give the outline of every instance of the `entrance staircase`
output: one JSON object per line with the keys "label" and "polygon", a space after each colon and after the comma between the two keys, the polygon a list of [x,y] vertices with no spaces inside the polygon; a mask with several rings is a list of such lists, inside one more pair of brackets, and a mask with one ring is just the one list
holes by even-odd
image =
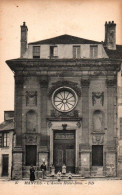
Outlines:
{"label": "entrance staircase", "polygon": [[[75,181],[82,180],[86,179],[79,174],[72,174],[72,179],[70,179],[68,178],[68,174],[64,174],[66,175],[61,175],[61,181]],[[52,177],[51,175],[47,175],[45,179],[43,180],[50,181],[57,181],[57,175],[56,174]]]}

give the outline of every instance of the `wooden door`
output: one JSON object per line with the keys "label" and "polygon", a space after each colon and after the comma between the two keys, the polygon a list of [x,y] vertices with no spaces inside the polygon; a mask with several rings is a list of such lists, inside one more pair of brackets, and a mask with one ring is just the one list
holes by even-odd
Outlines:
{"label": "wooden door", "polygon": [[[75,171],[75,141],[74,132],[70,132],[70,134],[68,130],[68,134],[67,132],[63,132],[56,134],[56,136],[55,137],[59,139],[54,139],[54,148],[53,159],[53,163],[55,167],[56,172],[60,171],[58,170],[62,171],[62,167],[64,163],[66,166],[66,170],[67,172],[71,171],[73,174]],[[70,139],[71,138],[73,139]]]}
{"label": "wooden door", "polygon": [[8,168],[9,156],[7,155],[2,155],[2,176],[8,176]]}

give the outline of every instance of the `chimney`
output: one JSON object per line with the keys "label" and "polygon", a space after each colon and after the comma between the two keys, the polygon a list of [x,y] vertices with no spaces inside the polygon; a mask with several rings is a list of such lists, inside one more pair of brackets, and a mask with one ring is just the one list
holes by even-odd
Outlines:
{"label": "chimney", "polygon": [[25,52],[26,52],[27,46],[27,33],[28,29],[25,22],[23,22],[23,25],[21,27],[21,56],[22,58]]}
{"label": "chimney", "polygon": [[108,49],[112,50],[116,50],[116,25],[113,20],[111,23],[109,20],[108,24],[106,21],[105,26],[105,45]]}

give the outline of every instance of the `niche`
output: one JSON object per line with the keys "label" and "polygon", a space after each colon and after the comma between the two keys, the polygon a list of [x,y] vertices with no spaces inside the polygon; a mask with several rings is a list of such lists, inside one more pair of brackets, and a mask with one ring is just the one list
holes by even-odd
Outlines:
{"label": "niche", "polygon": [[27,112],[26,119],[26,126],[27,132],[32,132],[30,133],[34,132],[32,133],[36,132],[37,126],[37,115],[35,111],[31,110]]}
{"label": "niche", "polygon": [[94,131],[102,131],[104,128],[104,121],[103,112],[99,110],[96,110],[93,114],[93,127]]}

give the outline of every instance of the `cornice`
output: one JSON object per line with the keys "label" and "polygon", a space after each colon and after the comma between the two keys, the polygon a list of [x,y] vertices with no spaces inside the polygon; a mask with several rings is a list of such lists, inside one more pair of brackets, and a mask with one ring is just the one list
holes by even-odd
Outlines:
{"label": "cornice", "polygon": [[57,70],[64,71],[62,70],[68,71],[72,71],[77,70],[75,71],[84,70],[82,71],[87,70],[91,71],[94,70],[106,70],[104,71],[110,70],[115,71],[119,71],[120,69],[121,62],[119,60],[101,59],[77,59],[79,60],[71,59],[50,59],[16,59],[12,60],[8,60],[6,61],[7,65],[11,68],[12,71],[16,71],[20,70],[22,71],[26,71],[31,69],[33,71],[43,71],[41,70],[50,71]]}
{"label": "cornice", "polygon": [[79,87],[77,86],[78,84],[77,83],[65,80],[64,81],[60,81],[52,83],[52,85],[49,89],[48,92],[49,98],[52,94],[57,88],[67,86],[73,89],[74,89],[74,90],[80,98],[81,94],[81,91]]}

